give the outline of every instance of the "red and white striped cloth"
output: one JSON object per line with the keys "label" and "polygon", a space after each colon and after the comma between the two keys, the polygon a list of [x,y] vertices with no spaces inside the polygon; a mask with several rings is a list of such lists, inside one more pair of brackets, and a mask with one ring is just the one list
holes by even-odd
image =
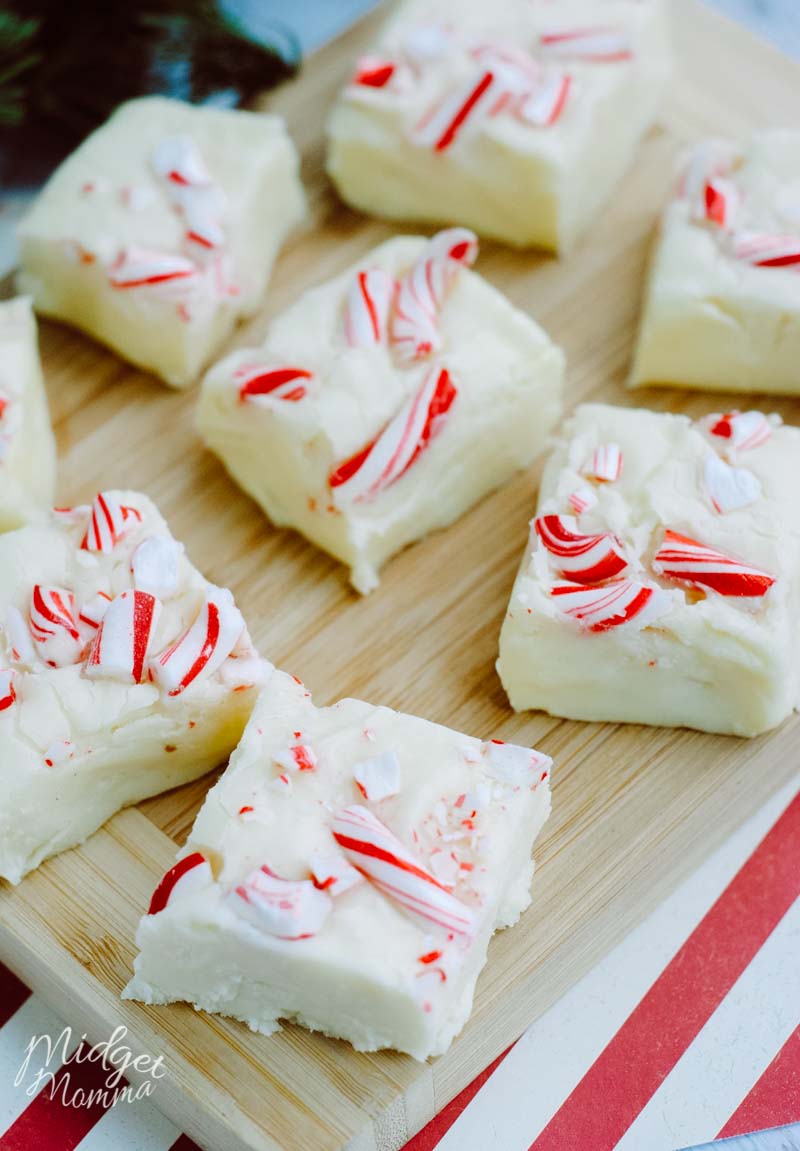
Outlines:
{"label": "red and white striped cloth", "polygon": [[[405,1151],[563,1151],[571,1147],[605,1151],[669,1151],[763,1128],[800,1122],[800,795],[797,781],[782,790],[594,969],[406,1145]],[[59,1035],[63,1022],[0,965],[0,1132],[0,1151],[198,1151],[156,1108],[157,1096],[111,1107],[69,1108],[52,1098],[49,1085],[31,1099],[13,1082],[32,1034]],[[106,1074],[96,1063],[71,1066],[72,1087],[101,1088]]]}

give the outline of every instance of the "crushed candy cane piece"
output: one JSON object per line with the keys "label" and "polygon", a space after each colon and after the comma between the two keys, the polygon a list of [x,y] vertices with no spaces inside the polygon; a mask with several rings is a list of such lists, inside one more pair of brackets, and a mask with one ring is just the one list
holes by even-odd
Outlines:
{"label": "crushed candy cane piece", "polygon": [[14,669],[0,669],[0,712],[7,710],[15,703],[16,699],[15,679],[16,673]]}
{"label": "crushed candy cane piece", "polygon": [[313,376],[310,371],[297,367],[289,367],[269,368],[257,365],[242,365],[234,372],[234,380],[239,387],[239,401],[259,402],[277,400],[297,402],[303,399],[307,394],[307,387],[302,381],[312,380]]}
{"label": "crushed candy cane piece", "polygon": [[628,566],[623,543],[610,532],[589,535],[578,533],[576,520],[570,516],[547,515],[535,518],[534,527],[535,531],[549,555],[553,557],[553,565],[559,573],[576,583],[594,583],[612,578]]}
{"label": "crushed candy cane piece", "polygon": [[761,412],[752,410],[744,412],[735,411],[712,417],[708,433],[716,439],[723,442],[726,449],[736,451],[752,450],[761,446],[769,440],[772,434],[772,426],[768,418]]}
{"label": "crushed candy cane piece", "polygon": [[535,749],[507,743],[499,740],[492,740],[482,743],[481,748],[482,764],[486,773],[499,782],[513,786],[535,786],[548,777],[552,768],[552,758]]}
{"label": "crushed candy cane piece", "polygon": [[612,28],[572,28],[542,33],[539,40],[540,47],[548,56],[577,59],[594,62],[619,62],[631,60],[634,54],[631,42],[624,30]]}
{"label": "crushed candy cane piece", "polygon": [[80,622],[93,629],[98,628],[108,607],[112,600],[112,596],[103,591],[98,591],[95,595],[86,600],[81,606],[78,618]]}
{"label": "crushed candy cane piece", "polygon": [[434,923],[454,934],[472,936],[475,930],[475,920],[471,909],[453,896],[421,864],[384,823],[363,806],[354,805],[337,812],[333,822],[333,836],[352,864],[367,877],[370,883],[414,918]]}
{"label": "crushed candy cane piece", "polygon": [[726,597],[762,597],[776,582],[774,577],[731,556],[667,528],[662,543],[652,561],[653,570],[662,577],[713,590]]}
{"label": "crushed candy cane piece", "polygon": [[29,617],[30,630],[42,659],[52,667],[61,667],[73,664],[79,660],[83,646],[83,641],[80,635],[73,593],[63,588],[37,585],[33,588]]}
{"label": "crushed candy cane piece", "polygon": [[474,264],[478,251],[478,241],[474,233],[465,228],[451,228],[437,233],[428,243],[409,271],[398,280],[389,325],[390,342],[399,359],[406,364],[431,355],[439,346],[438,316],[461,270]]}
{"label": "crushed candy cane piece", "polygon": [[279,766],[290,772],[305,772],[315,770],[318,764],[317,756],[311,747],[307,744],[295,744],[284,750],[273,754],[273,760]]}
{"label": "crushed candy cane piece", "polygon": [[234,911],[256,927],[282,939],[296,941],[312,937],[318,933],[331,911],[333,905],[331,899],[310,880],[287,880],[276,875],[264,865],[249,874],[243,882],[230,892],[227,898]]}
{"label": "crushed candy cane piece", "polygon": [[442,420],[453,404],[458,392],[447,370],[432,367],[420,387],[372,443],[338,466],[330,473],[328,481],[336,503],[364,501],[374,497],[397,481],[405,474],[435,435]]}
{"label": "crushed candy cane piece", "polygon": [[400,765],[396,752],[388,751],[374,757],[357,763],[353,768],[353,776],[359,790],[367,802],[378,802],[398,794],[400,789]]}
{"label": "crushed candy cane piece", "polygon": [[792,271],[800,270],[800,236],[789,234],[778,234],[762,232],[744,231],[733,235],[731,251],[735,259],[759,268],[784,269]]}
{"label": "crushed candy cane piece", "polygon": [[707,458],[704,470],[704,486],[710,502],[716,512],[723,514],[748,506],[757,501],[762,495],[762,487],[758,478],[749,470],[731,466],[714,453]]}
{"label": "crushed candy cane piece", "polygon": [[74,757],[75,751],[75,746],[70,740],[59,740],[52,744],[46,751],[44,755],[44,762],[47,767],[53,767],[65,762]]}
{"label": "crushed candy cane piece", "polygon": [[584,474],[598,482],[609,483],[617,482],[621,474],[623,465],[623,457],[619,445],[613,442],[598,445],[591,458],[584,467]]}
{"label": "crushed candy cane piece", "polygon": [[387,324],[395,287],[392,277],[381,268],[372,268],[357,272],[351,283],[345,302],[344,327],[346,342],[351,347],[366,347],[386,344],[387,338]]}
{"label": "crushed candy cane piece", "polygon": [[160,610],[160,603],[152,594],[137,590],[126,590],[114,598],[108,607],[97,630],[85,664],[85,674],[92,678],[110,678],[140,684],[144,677],[145,662]]}
{"label": "crushed candy cane piece", "polygon": [[189,628],[162,652],[149,661],[149,669],[152,679],[171,696],[178,695],[192,684],[213,675],[230,655],[245,630],[244,620],[235,605],[231,593],[225,589],[209,585],[203,605]]}
{"label": "crushed candy cane piece", "polygon": [[668,592],[656,585],[623,578],[595,587],[590,587],[570,582],[556,583],[549,592],[555,606],[560,613],[575,621],[582,627],[593,632],[602,632],[617,627],[633,624],[639,629],[646,627],[666,614],[672,608],[672,601]]}
{"label": "crushed candy cane piece", "polygon": [[580,515],[597,504],[598,500],[596,492],[587,484],[582,484],[573,492],[568,496],[568,502],[572,510],[578,515]]}
{"label": "crushed candy cane piece", "polygon": [[137,247],[130,247],[121,251],[108,270],[108,277],[111,287],[118,290],[127,290],[157,288],[178,284],[192,288],[199,277],[201,271],[197,264],[188,258],[179,254],[159,252]]}
{"label": "crushed candy cane piece", "polygon": [[142,519],[141,513],[135,507],[121,505],[114,494],[107,492],[99,492],[93,501],[91,507],[91,518],[80,546],[84,550],[109,554],[126,533]]}

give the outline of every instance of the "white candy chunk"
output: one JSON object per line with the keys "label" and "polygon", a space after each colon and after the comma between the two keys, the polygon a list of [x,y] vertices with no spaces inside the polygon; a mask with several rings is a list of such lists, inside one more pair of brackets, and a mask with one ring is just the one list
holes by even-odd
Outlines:
{"label": "white candy chunk", "polygon": [[460,0],[457,18],[448,0],[404,0],[386,23],[370,59],[356,64],[329,117],[327,169],[343,199],[360,210],[394,220],[457,223],[514,246],[567,250],[587,231],[632,164],[638,144],[654,120],[672,70],[666,1],[654,0],[598,6],[595,0],[576,0],[567,5],[500,0],[490,6],[479,0]]}
{"label": "white candy chunk", "polygon": [[135,588],[147,592],[162,599],[168,598],[177,592],[179,585],[180,560],[183,553],[183,547],[170,537],[165,535],[154,535],[145,539],[138,545],[131,558],[131,566]]}
{"label": "white candy chunk", "polygon": [[204,379],[198,410],[200,433],[242,486],[275,522],[291,525],[350,567],[352,584],[364,594],[378,586],[380,566],[404,546],[454,521],[479,499],[511,478],[543,449],[561,411],[564,357],[539,327],[469,269],[477,254],[476,237],[465,228],[445,229],[430,240],[405,236],[385,243],[335,279],[310,291],[276,319],[261,348],[237,350],[215,367]]}
{"label": "white candy chunk", "polygon": [[58,168],[21,224],[21,286],[33,296],[36,309],[73,324],[178,388],[193,381],[240,320],[258,309],[283,239],[305,211],[296,151],[280,117],[197,106],[150,96],[125,103]]}
{"label": "white candy chunk", "polygon": [[[241,744],[199,814],[182,858],[225,860],[211,888],[198,900],[175,889],[176,868],[165,875],[137,932],[138,956],[125,996],[151,1003],[187,1001],[202,1009],[228,1014],[269,1035],[283,1017],[350,1041],[359,1051],[392,1047],[421,1059],[445,1051],[469,1015],[474,987],[493,930],[514,923],[530,900],[531,846],[549,813],[549,783],[529,770],[538,753],[526,750],[525,787],[502,785],[487,779],[487,760],[480,741],[420,719],[350,699],[318,710],[300,683],[272,669]],[[317,749],[314,770],[293,770],[290,791],[277,792],[275,766],[296,746]],[[378,803],[370,792],[368,763],[382,765],[375,778],[382,783],[387,764],[403,781],[389,803]],[[369,798],[355,798],[354,773],[366,778]]]}
{"label": "white candy chunk", "polygon": [[534,786],[543,781],[549,774],[552,764],[552,759],[533,749],[494,740],[483,744],[481,749],[487,773],[500,782],[515,786]]}
{"label": "white candy chunk", "polygon": [[762,132],[743,148],[709,142],[687,161],[676,194],[664,213],[655,248],[632,375],[632,384],[673,384],[714,390],[800,394],[800,289],[800,221],[789,206],[800,199],[800,130],[781,129]]}
{"label": "white candy chunk", "polygon": [[42,518],[53,501],[56,455],[38,353],[36,326],[29,299],[19,298],[0,303],[0,533]]}
{"label": "white candy chunk", "polygon": [[[581,467],[601,443],[617,442],[625,463],[616,482],[597,485],[597,501],[572,534],[544,533],[523,558],[501,633],[498,671],[515,709],[538,708],[556,715],[592,721],[650,723],[751,736],[775,727],[800,704],[800,684],[796,657],[800,603],[800,518],[795,495],[800,477],[800,431],[765,416],[740,421],[740,413],[712,416],[693,424],[687,417],[585,404],[567,425],[544,471],[536,523],[564,523]],[[570,557],[597,556],[600,540],[619,540],[627,566],[618,571],[610,549],[592,572],[571,576],[562,571],[565,547]],[[736,467],[726,461],[735,433],[740,436]]]}
{"label": "white candy chunk", "polygon": [[374,802],[397,795],[400,789],[401,779],[400,763],[395,752],[387,751],[381,755],[358,763],[353,767],[353,776],[360,792],[367,801]]}
{"label": "white candy chunk", "polygon": [[[47,857],[80,843],[120,808],[196,778],[224,760],[238,741],[254,703],[266,666],[241,639],[247,633],[229,594],[211,585],[183,558],[178,585],[164,602],[134,584],[133,561],[145,541],[156,539],[178,549],[157,509],[140,493],[105,491],[88,506],[58,511],[38,525],[0,535],[0,789],[5,797],[0,809],[0,877],[15,883]],[[187,680],[184,635],[203,603],[219,605],[219,627],[215,649],[201,652],[190,691],[171,694],[176,664],[182,660],[182,682]],[[162,692],[147,676],[155,652],[179,650],[165,670],[169,685]],[[245,675],[227,676],[227,663],[241,665]],[[235,658],[220,655],[226,644]]]}

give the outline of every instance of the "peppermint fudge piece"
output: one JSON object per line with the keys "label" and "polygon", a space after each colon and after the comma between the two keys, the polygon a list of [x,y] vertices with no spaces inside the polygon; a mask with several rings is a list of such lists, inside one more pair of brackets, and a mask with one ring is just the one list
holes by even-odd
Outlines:
{"label": "peppermint fudge piece", "polygon": [[386,27],[371,57],[360,60],[336,104],[329,123],[328,171],[343,198],[357,209],[394,219],[458,223],[515,246],[566,251],[589,226],[631,164],[637,144],[654,119],[670,70],[669,38],[664,0],[563,0],[558,5],[539,2],[464,0],[455,6],[444,0],[406,0]]}
{"label": "peppermint fudge piece", "polygon": [[523,468],[541,451],[561,412],[563,356],[537,325],[468,268],[477,254],[476,237],[465,229],[450,229],[429,240],[409,237],[388,241],[337,278],[305,294],[275,322],[262,348],[237,350],[213,369],[203,383],[198,414],[199,431],[236,479],[278,525],[289,525],[350,566],[353,585],[364,594],[377,586],[380,564],[405,545],[457,519],[467,508]]}
{"label": "peppermint fudge piece", "polygon": [[56,450],[48,412],[47,401],[38,353],[36,325],[29,299],[17,298],[0,304],[0,533],[41,517],[53,502],[56,462]]}
{"label": "peppermint fudge piece", "polygon": [[391,1047],[421,1059],[445,1051],[470,1014],[475,983],[485,962],[488,940],[496,929],[513,924],[530,902],[531,846],[548,815],[550,759],[536,751],[495,741],[486,743],[432,723],[350,698],[318,710],[300,681],[273,670],[227,772],[211,790],[175,866],[164,876],[138,929],[135,975],[123,995],[153,1004],[185,999],[202,1009],[235,1017],[265,1035],[278,1030],[280,1018],[350,1041],[359,1051]]}
{"label": "peppermint fudge piece", "polygon": [[633,384],[676,384],[700,388],[800,394],[800,131],[773,130],[756,137],[746,149],[719,140],[700,144],[687,161],[675,197],[665,212],[654,254],[632,377]]}
{"label": "peppermint fudge piece", "polygon": [[0,810],[0,875],[14,884],[46,858],[83,841],[119,808],[191,780],[220,763],[237,743],[254,704],[264,667],[253,651],[243,621],[228,591],[210,584],[191,565],[148,498],[133,492],[102,492],[89,507],[57,510],[47,524],[26,527],[0,537]]}
{"label": "peppermint fudge piece", "polygon": [[800,702],[798,631],[800,616],[800,516],[796,496],[800,475],[800,432],[758,412],[732,412],[691,423],[686,417],[597,405],[579,407],[545,469],[537,514],[501,632],[498,671],[515,709],[536,708],[576,719],[675,725],[752,737],[781,723]]}
{"label": "peppermint fudge piece", "polygon": [[39,311],[66,320],[104,342],[126,358],[179,387],[191,383],[240,320],[259,307],[278,249],[304,210],[297,155],[280,117],[195,106],[160,98],[142,98],[125,104],[59,167],[20,226],[22,272],[19,281]]}

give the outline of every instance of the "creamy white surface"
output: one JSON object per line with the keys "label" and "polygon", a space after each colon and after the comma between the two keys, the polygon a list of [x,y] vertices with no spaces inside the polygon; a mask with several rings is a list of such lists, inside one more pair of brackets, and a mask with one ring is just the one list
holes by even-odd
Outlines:
{"label": "creamy white surface", "polygon": [[[441,0],[406,0],[389,22],[371,54],[377,59],[404,59],[409,37],[421,27],[443,26],[454,35],[451,47],[425,64],[419,77],[399,90],[348,85],[340,95],[329,121],[328,171],[344,200],[365,212],[394,219],[460,224],[515,246],[568,250],[589,226],[630,165],[639,140],[654,119],[671,68],[666,6],[661,0],[566,0],[558,4],[501,0],[489,7],[480,0],[461,0],[455,20],[452,6]],[[556,61],[573,77],[573,88],[562,116],[551,127],[530,126],[511,116],[497,116],[465,130],[450,150],[440,153],[412,141],[412,131],[428,110],[476,73],[469,51],[473,45],[490,43],[539,56],[538,41],[540,34],[573,28],[619,29],[633,41],[634,59],[602,62],[568,59]]]}
{"label": "creamy white surface", "polygon": [[[715,390],[787,393],[800,393],[800,273],[797,267],[777,268],[753,267],[731,256],[726,236],[712,224],[693,221],[688,200],[675,197],[665,211],[654,250],[638,346],[632,373],[632,384],[675,384]],[[795,235],[800,245],[800,131],[774,130],[757,135],[746,149],[741,149],[739,165],[728,177],[740,194],[741,202],[735,218],[736,230]]]}
{"label": "creamy white surface", "polygon": [[[800,617],[800,516],[797,499],[800,429],[779,426],[764,445],[739,454],[738,464],[759,479],[764,495],[749,506],[721,515],[712,509],[703,487],[704,467],[714,449],[702,431],[685,417],[599,405],[583,405],[568,424],[545,469],[537,514],[570,514],[567,498],[586,479],[580,471],[598,443],[617,441],[625,459],[619,481],[596,487],[598,503],[578,519],[581,532],[611,530],[625,543],[631,563],[626,575],[660,582],[672,598],[670,611],[643,630],[625,626],[593,634],[558,613],[548,592],[558,578],[542,546],[529,540],[511,598],[500,639],[499,673],[515,709],[537,708],[570,718],[683,726],[750,736],[775,726],[787,717],[800,701],[797,622]],[[778,580],[763,599],[753,602],[720,596],[711,591],[701,598],[671,580],[656,580],[648,564],[665,526],[762,569]]]}
{"label": "creamy white surface", "polygon": [[[34,584],[71,589],[79,608],[101,591],[113,596],[132,586],[131,557],[138,544],[153,534],[168,534],[168,528],[152,503],[140,493],[122,492],[119,498],[140,510],[143,522],[134,524],[110,554],[100,554],[78,549],[88,518],[78,512],[73,523],[49,521],[0,536],[0,672],[13,667],[16,701],[0,713],[0,874],[13,883],[47,857],[83,841],[119,808],[197,777],[219,764],[237,743],[253,705],[264,667],[258,659],[230,658],[210,678],[198,679],[173,699],[150,682],[126,683],[114,678],[87,678],[82,662],[59,667],[47,667],[34,644],[34,659],[13,657],[14,635],[8,625],[16,608],[26,628]],[[152,656],[177,637],[195,619],[209,584],[181,553],[176,591],[165,597],[149,651]],[[60,742],[69,741],[69,756],[49,767],[45,761]],[[84,628],[87,645],[93,633]]]}
{"label": "creamy white surface", "polygon": [[52,504],[55,480],[56,454],[38,352],[36,325],[29,299],[17,298],[0,304],[0,404],[4,405],[0,417],[0,532],[19,527],[42,516]]}
{"label": "creamy white surface", "polygon": [[[561,413],[564,358],[540,327],[472,271],[461,270],[438,318],[442,347],[432,359],[405,368],[387,346],[348,348],[344,337],[343,312],[347,288],[360,268],[383,268],[395,276],[407,271],[426,244],[421,238],[407,237],[386,242],[337,278],[311,290],[275,320],[261,349],[240,349],[223,360],[205,378],[197,411],[200,433],[245,490],[257,500],[275,524],[291,526],[350,566],[353,585],[363,593],[375,588],[382,562],[407,544],[457,519],[467,508],[530,463],[543,448]],[[372,441],[419,385],[433,362],[448,369],[459,393],[436,433],[403,477],[372,499],[335,510],[327,480],[333,468]],[[314,373],[304,400],[240,403],[234,372],[249,363],[300,366]]]}
{"label": "creamy white surface", "polygon": [[[490,776],[480,741],[425,721],[351,699],[317,710],[302,683],[274,670],[226,773],[208,796],[181,856],[198,850],[211,861],[213,873],[200,888],[177,892],[164,911],[143,917],[136,937],[140,951],[126,996],[154,1003],[187,1000],[204,1009],[230,1015],[269,1035],[283,1018],[348,1040],[360,1050],[394,1047],[422,1059],[445,1050],[470,1013],[475,981],[485,961],[487,942],[495,928],[512,924],[528,904],[532,869],[530,847],[549,812],[549,784],[537,774],[530,784],[512,786]],[[459,871],[452,894],[475,911],[478,929],[472,942],[453,937],[437,925],[412,919],[367,880],[334,897],[329,918],[312,938],[286,941],[259,929],[233,911],[227,894],[255,868],[265,864],[285,879],[306,879],[314,855],[342,856],[330,830],[335,811],[358,802],[373,810],[425,867],[431,867],[432,851],[452,848],[473,870]],[[370,804],[360,795],[353,778],[353,765],[389,750],[400,762],[401,784],[398,795]],[[273,759],[296,741],[297,731],[318,756],[315,770],[292,774],[288,792],[274,782],[282,769]],[[459,827],[464,811],[454,801],[480,787],[486,802],[474,818],[474,830],[449,843],[441,838]],[[430,969],[419,957],[441,949],[436,965],[447,970],[446,982],[423,974]]]}
{"label": "creamy white surface", "polygon": [[[261,302],[275,257],[288,231],[304,213],[304,199],[298,173],[299,159],[281,118],[248,112],[203,108],[160,98],[144,98],[124,104],[59,167],[21,223],[21,288],[32,295],[37,310],[65,319],[177,387],[191,383],[241,318],[253,313]],[[120,291],[109,287],[108,267],[123,248],[140,247],[163,253],[184,253],[184,223],[152,165],[155,147],[175,136],[188,136],[195,144],[224,202],[223,219],[226,237],[220,274],[209,270],[192,289],[155,290],[145,287]],[[213,261],[197,251],[197,259],[210,269]]]}

